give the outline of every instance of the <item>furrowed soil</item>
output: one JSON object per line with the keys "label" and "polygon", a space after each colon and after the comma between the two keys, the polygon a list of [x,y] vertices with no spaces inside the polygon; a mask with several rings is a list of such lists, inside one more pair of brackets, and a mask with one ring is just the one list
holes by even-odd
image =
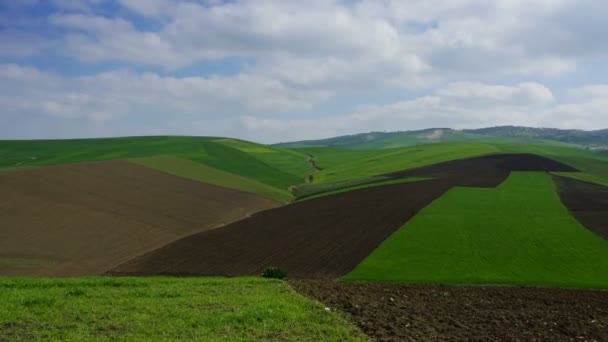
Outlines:
{"label": "furrowed soil", "polygon": [[454,286],[414,285],[304,280],[291,280],[291,284],[298,292],[318,300],[331,309],[343,312],[369,336],[380,341],[549,341],[608,341],[608,291],[518,287],[480,286]]}
{"label": "furrowed soil", "polygon": [[172,176],[138,165],[123,161],[104,161],[64,165],[0,173],[0,223],[0,275],[89,275],[102,273],[121,263],[187,235],[211,229],[240,219],[260,210],[277,207],[277,203],[259,196]]}
{"label": "furrowed soil", "polygon": [[267,266],[279,267],[295,278],[336,278],[348,273],[368,255],[383,241],[412,217],[420,210],[454,186],[459,185],[493,187],[501,183],[508,175],[511,170],[562,171],[576,171],[570,167],[546,158],[528,154],[507,154],[460,160],[393,174],[391,178],[412,177],[431,177],[436,179],[416,182],[379,186],[296,203],[283,207],[258,213],[251,217],[219,229],[192,235],[167,245],[128,262],[110,271],[113,274],[140,275],[164,274],[179,275],[222,275],[229,276],[258,274]]}
{"label": "furrowed soil", "polygon": [[575,218],[590,230],[601,236],[605,239],[608,239],[608,187],[565,177],[553,176],[558,187],[558,191],[562,202],[568,209]]}
{"label": "furrowed soil", "polygon": [[346,273],[352,269],[380,243],[421,209],[450,188],[449,183],[438,181],[424,181],[371,188],[298,203],[258,213],[248,218],[219,229],[189,236],[120,266],[110,272],[116,274],[221,275],[228,276],[259,274],[266,266],[280,267],[293,277],[334,278]]}

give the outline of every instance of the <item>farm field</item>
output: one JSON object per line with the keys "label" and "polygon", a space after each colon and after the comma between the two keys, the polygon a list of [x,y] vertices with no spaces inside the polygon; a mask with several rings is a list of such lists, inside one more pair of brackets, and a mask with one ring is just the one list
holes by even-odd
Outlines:
{"label": "farm field", "polygon": [[[364,340],[368,338],[339,315],[343,315],[371,338],[460,339],[469,336],[481,339],[501,339],[510,336],[532,339],[585,338],[592,341],[607,338],[606,291],[596,291],[520,288],[525,286],[608,288],[608,251],[607,212],[608,156],[561,144],[512,144],[502,140],[443,143],[373,150],[354,150],[319,147],[289,149],[224,138],[148,137],[0,143],[0,191],[0,218],[7,227],[0,230],[0,275],[53,276],[105,275],[92,278],[0,278],[0,290],[18,298],[2,305],[9,311],[0,315],[0,339],[125,340]],[[289,283],[255,278],[218,278],[214,276],[255,276],[270,265],[287,271]],[[290,287],[330,308],[296,294]],[[544,329],[542,323],[553,324],[554,329]],[[511,328],[501,328],[508,319]]]}
{"label": "farm field", "polygon": [[241,341],[264,340],[299,341],[364,341],[368,340],[359,330],[335,312],[325,312],[324,306],[293,291],[286,282],[256,278],[120,278],[94,277],[85,278],[0,278],[0,291],[3,299],[0,305],[0,341],[47,341],[51,340],[72,341],[147,341],[152,340],[175,341]]}
{"label": "farm field", "polygon": [[205,183],[208,183],[228,188],[255,193],[280,202],[286,202],[290,200],[292,196],[287,190],[283,190],[254,180],[208,166],[189,159],[172,156],[158,156],[156,157],[148,157],[129,159],[129,161],[173,175]]}
{"label": "farm field", "polygon": [[546,145],[510,144],[502,142],[464,142],[462,143],[444,143],[376,150],[349,150],[334,148],[319,147],[297,148],[297,151],[314,155],[317,164],[322,170],[315,174],[313,183],[300,186],[299,191],[307,194],[318,189],[322,191],[327,188],[332,188],[332,184],[347,186],[362,180],[376,178],[380,175],[460,159],[499,153],[530,153],[556,160],[571,166],[580,171],[576,173],[568,172],[560,172],[561,175],[594,182],[600,184],[608,184],[608,156],[599,153],[578,148],[558,145]]}
{"label": "farm field", "polygon": [[[534,155],[514,154],[465,159],[397,173],[387,176],[398,180],[412,177],[435,178],[429,180],[392,184],[366,188],[301,202],[262,212],[217,230],[205,232],[189,236],[130,261],[112,270],[111,274],[142,275],[166,274],[183,275],[225,275],[229,276],[258,274],[265,266],[278,266],[297,278],[337,278],[349,272],[391,234],[426,206],[456,185],[471,185],[487,187],[495,187],[506,178],[511,170],[566,171],[572,169],[566,165]],[[426,241],[431,241],[426,234]]]}
{"label": "farm field", "polygon": [[193,181],[169,175],[138,165],[123,161],[105,161],[70,164],[0,173],[0,217],[2,224],[0,231],[0,275],[89,275],[102,273],[110,268],[131,258],[184,236],[209,229],[238,220],[260,210],[276,207],[278,203],[256,195]]}
{"label": "farm field", "polygon": [[[166,156],[174,156],[188,159],[206,166],[252,180],[277,189],[273,193],[283,197],[289,186],[304,182],[306,175],[312,171],[305,154],[290,150],[232,139],[207,137],[160,136],[156,137],[138,137],[62,140],[0,141],[0,169],[4,168],[11,169],[90,161]],[[212,183],[225,181],[225,174],[208,173],[207,177],[218,176],[218,179],[209,178],[207,182]],[[163,163],[153,163],[158,167],[162,167]],[[251,191],[252,187],[248,187],[245,191]]]}
{"label": "farm field", "polygon": [[519,284],[572,287],[608,287],[608,242],[585,228],[573,218],[560,202],[551,177],[545,173],[531,172],[515,172],[502,184],[495,189],[454,188],[422,211],[383,243],[352,272],[344,278],[351,280],[362,280],[465,284]]}
{"label": "farm field", "polygon": [[580,223],[600,236],[608,240],[608,212],[608,187],[582,181],[577,181],[573,179],[561,177],[554,177],[562,203],[566,206],[571,213]]}
{"label": "farm field", "polygon": [[379,341],[469,341],[510,341],[514,340],[531,341],[604,341],[608,339],[608,291],[594,290],[543,288],[508,286],[457,286],[435,285],[409,285],[393,283],[309,280],[292,280],[291,284],[298,291],[344,313],[367,335]]}

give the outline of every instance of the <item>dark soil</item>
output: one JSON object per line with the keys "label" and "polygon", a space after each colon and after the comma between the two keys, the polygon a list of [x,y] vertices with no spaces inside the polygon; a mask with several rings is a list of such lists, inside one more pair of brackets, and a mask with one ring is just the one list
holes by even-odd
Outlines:
{"label": "dark soil", "polygon": [[329,278],[338,277],[350,271],[386,238],[424,207],[451,187],[448,183],[440,181],[424,181],[381,187],[376,187],[298,203],[258,213],[248,218],[219,229],[190,236],[151,252],[116,268],[110,273],[121,274],[224,275],[229,276],[258,274],[267,266],[279,267],[292,277]]}
{"label": "dark soil", "polygon": [[506,178],[511,170],[572,171],[570,167],[548,159],[529,154],[517,155],[512,154],[458,160],[418,169],[392,174],[394,178],[417,176],[439,178],[435,180],[381,186],[348,192],[298,203],[258,213],[251,217],[219,229],[189,236],[123,264],[110,272],[114,274],[135,275],[167,274],[176,275],[221,275],[230,276],[259,274],[267,265],[282,268],[290,277],[303,278],[333,278],[342,276],[353,269],[383,241],[423,208],[455,185],[462,185],[494,187]]}
{"label": "dark soil", "polygon": [[608,239],[608,187],[591,183],[558,176],[554,176],[562,202],[577,220],[590,230],[601,236],[605,239]]}
{"label": "dark soil", "polygon": [[383,341],[608,341],[608,291],[513,287],[408,285],[350,282],[296,280],[290,282],[298,292],[317,299],[331,309],[341,311],[371,337]]}
{"label": "dark soil", "polygon": [[508,176],[511,171],[544,171],[567,172],[577,172],[579,171],[567,165],[551,159],[532,154],[495,154],[471,158],[455,160],[389,174],[385,175],[391,178],[420,177],[425,177],[450,180],[455,185],[473,187],[495,187],[502,183]]}
{"label": "dark soil", "polygon": [[54,166],[0,173],[0,263],[0,275],[89,275],[103,273],[113,267],[144,253],[186,236],[238,220],[260,210],[276,207],[277,203],[253,194],[233,190],[180,178],[124,161],[103,161]]}

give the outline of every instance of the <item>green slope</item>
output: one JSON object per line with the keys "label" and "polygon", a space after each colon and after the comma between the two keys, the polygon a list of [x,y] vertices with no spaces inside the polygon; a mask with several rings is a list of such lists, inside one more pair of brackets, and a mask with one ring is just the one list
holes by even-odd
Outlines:
{"label": "green slope", "polygon": [[452,143],[448,144],[437,144],[390,149],[364,151],[329,148],[302,148],[296,150],[314,155],[317,165],[323,169],[315,174],[314,183],[327,183],[367,178],[381,174],[417,167],[445,161],[492,153],[500,152],[499,148],[491,144],[477,143]]}
{"label": "green slope", "polygon": [[321,304],[296,293],[285,282],[253,278],[118,278],[97,277],[93,278],[20,279],[16,278],[0,278],[0,292],[4,296],[0,306],[0,341],[248,341],[265,340],[288,341],[366,341],[367,339],[357,328],[335,313],[327,313]]}
{"label": "green slope", "polygon": [[[174,156],[188,159],[195,162],[276,188],[278,192],[283,193],[292,185],[302,183],[308,173],[312,171],[305,154],[295,151],[232,139],[208,137],[192,137],[161,136],[157,137],[137,137],[94,139],[16,141],[0,141],[0,169],[10,169],[86,161],[164,156]],[[220,184],[221,176],[218,180],[206,180],[212,183]],[[251,187],[244,191],[251,191]],[[268,195],[268,190],[263,193]],[[173,170],[180,168],[176,166]]]}
{"label": "green slope", "polygon": [[496,189],[467,188],[454,188],[422,211],[385,241],[352,272],[344,278],[354,280],[397,281],[420,283],[527,284],[580,287],[608,288],[608,242],[592,233],[579,224],[561,203],[550,176],[545,173],[515,172]]}
{"label": "green slope", "polygon": [[204,164],[180,157],[172,156],[157,156],[131,159],[129,161],[142,165],[173,175],[237,190],[255,193],[280,202],[287,202],[293,197],[289,192],[251,179],[213,168]]}
{"label": "green slope", "polygon": [[355,150],[321,147],[296,148],[297,152],[313,154],[317,163],[322,170],[315,173],[313,183],[299,186],[297,190],[298,194],[303,195],[355,185],[371,179],[379,179],[378,175],[452,160],[495,153],[533,153],[551,158],[573,166],[583,172],[577,173],[567,173],[562,175],[595,182],[602,184],[608,184],[608,156],[603,154],[576,147],[549,145],[512,144],[501,142],[477,142],[473,143],[453,143],[431,144],[417,146],[377,150]]}

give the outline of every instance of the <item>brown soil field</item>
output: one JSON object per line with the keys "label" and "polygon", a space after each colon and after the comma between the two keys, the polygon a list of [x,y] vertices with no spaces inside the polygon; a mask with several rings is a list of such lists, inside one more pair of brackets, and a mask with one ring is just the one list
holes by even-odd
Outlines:
{"label": "brown soil field", "polygon": [[289,282],[297,291],[323,303],[332,310],[342,312],[371,337],[380,341],[608,341],[608,291],[517,287],[404,285],[398,284],[298,280]]}
{"label": "brown soil field", "polygon": [[455,185],[496,186],[507,177],[510,170],[573,171],[571,167],[534,155],[501,155],[460,160],[394,174],[394,178],[417,176],[439,178],[432,180],[381,186],[353,191],[301,202],[255,214],[251,217],[216,230],[192,235],[130,261],[112,270],[112,274],[127,274],[219,275],[231,276],[259,274],[266,266],[279,267],[295,278],[333,278],[342,276],[353,269],[383,241],[423,208]]}
{"label": "brown soil field", "polygon": [[169,175],[125,161],[104,161],[64,165],[0,173],[0,256],[0,275],[85,275],[100,274],[117,265],[182,237],[209,229],[241,219],[257,211],[277,207],[277,203],[252,194],[201,183]]}
{"label": "brown soil field", "polygon": [[608,239],[608,187],[565,177],[553,176],[558,188],[562,203],[566,206],[573,216],[587,228],[606,239]]}
{"label": "brown soil field", "polygon": [[360,190],[293,204],[259,213],[219,229],[192,235],[151,252],[116,268],[110,273],[119,274],[223,275],[230,276],[259,274],[267,265],[279,267],[294,277],[337,277],[351,270],[387,237],[421,209],[450,188],[448,183],[437,181],[422,181]]}
{"label": "brown soil field", "polygon": [[416,177],[426,177],[450,180],[457,186],[476,187],[495,187],[502,183],[508,176],[511,171],[543,171],[566,172],[577,172],[579,171],[565,164],[547,158],[532,154],[496,154],[456,160],[455,160],[384,175],[393,178]]}

